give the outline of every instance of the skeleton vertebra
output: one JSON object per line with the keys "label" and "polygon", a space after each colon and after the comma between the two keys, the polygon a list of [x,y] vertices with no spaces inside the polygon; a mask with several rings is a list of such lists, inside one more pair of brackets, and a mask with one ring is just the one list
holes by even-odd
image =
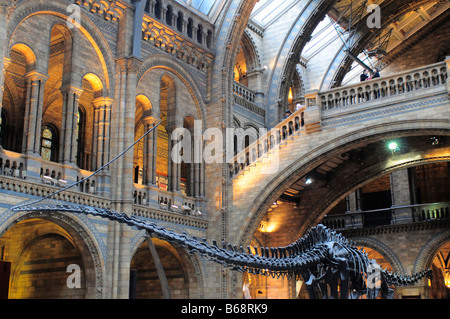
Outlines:
{"label": "skeleton vertebra", "polygon": [[380,293],[382,298],[393,298],[393,291],[390,286],[414,285],[427,276],[431,276],[431,270],[426,270],[412,276],[403,276],[391,273],[380,268],[374,260],[370,260],[364,251],[358,249],[340,234],[328,229],[322,225],[312,228],[307,235],[288,246],[275,248],[260,248],[254,247],[255,253],[252,253],[251,248],[247,247],[247,254],[242,246],[238,247],[223,242],[221,249],[215,240],[212,245],[207,243],[206,239],[200,240],[185,233],[180,234],[133,216],[119,213],[110,210],[78,205],[55,202],[50,205],[46,204],[31,204],[14,207],[13,211],[46,211],[88,214],[105,218],[147,231],[149,235],[186,248],[189,252],[198,254],[227,268],[244,273],[258,274],[267,276],[278,277],[282,276],[297,280],[301,278],[305,281],[310,297],[315,298],[321,295],[322,298],[358,298],[364,294],[369,298],[376,298]]}

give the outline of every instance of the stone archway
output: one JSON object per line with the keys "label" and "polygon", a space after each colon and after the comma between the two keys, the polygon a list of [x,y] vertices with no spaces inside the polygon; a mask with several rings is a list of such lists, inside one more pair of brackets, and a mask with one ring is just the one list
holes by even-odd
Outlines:
{"label": "stone archway", "polygon": [[[37,241],[43,242],[42,239],[49,236],[69,248],[75,253],[70,258],[66,257],[54,257],[66,263],[74,264],[78,261],[84,277],[84,283],[82,287],[84,291],[83,295],[78,294],[79,298],[92,299],[101,299],[103,295],[104,259],[100,250],[98,241],[88,228],[77,218],[74,218],[64,213],[54,212],[33,212],[17,215],[6,223],[4,228],[0,229],[0,239],[10,231],[14,231],[13,227],[31,220],[36,221],[40,221],[47,226],[41,230],[31,227],[31,229],[24,239],[27,247],[31,247]],[[59,271],[63,271],[62,266],[58,265]],[[68,278],[71,273],[67,273]],[[78,255],[79,259],[75,258]]]}
{"label": "stone archway", "polygon": [[[152,240],[161,261],[171,292],[171,298],[176,299],[196,299],[205,297],[204,284],[204,276],[201,263],[198,256],[190,254],[175,245],[159,239],[153,238]],[[154,261],[150,252],[144,232],[142,232],[136,237],[140,239],[133,245],[130,263],[130,270],[135,271],[134,275],[137,275],[135,299],[157,299],[163,296],[160,283],[156,271]],[[152,291],[147,286],[151,286],[156,291]]]}

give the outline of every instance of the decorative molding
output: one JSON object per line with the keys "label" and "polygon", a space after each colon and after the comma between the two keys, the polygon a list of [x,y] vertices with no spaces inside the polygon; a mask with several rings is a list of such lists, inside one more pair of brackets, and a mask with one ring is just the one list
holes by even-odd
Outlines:
{"label": "decorative molding", "polygon": [[18,0],[0,0],[0,14],[6,15],[7,19],[8,21],[10,17],[10,16],[17,6],[17,4]]}
{"label": "decorative molding", "polygon": [[126,10],[126,6],[122,4],[117,0],[105,0],[101,1],[97,0],[75,0],[75,3],[88,11],[97,15],[104,18],[105,20],[117,23],[122,19]]}
{"label": "decorative molding", "polygon": [[214,57],[211,53],[197,45],[194,44],[159,22],[145,15],[142,30],[142,40],[154,46],[164,52],[190,65],[194,66],[199,70],[205,73],[212,64]]}

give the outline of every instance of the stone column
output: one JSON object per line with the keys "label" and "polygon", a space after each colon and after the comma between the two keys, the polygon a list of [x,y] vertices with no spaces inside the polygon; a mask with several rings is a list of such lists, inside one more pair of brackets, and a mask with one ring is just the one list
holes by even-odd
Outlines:
{"label": "stone column", "polygon": [[[139,71],[142,61],[134,57],[117,59],[117,70],[116,81],[117,85],[116,94],[116,99],[114,147],[113,153],[118,155],[132,145],[135,141],[135,117],[136,103],[137,73]],[[133,182],[134,170],[133,166],[134,158],[134,153],[130,150],[117,160],[114,166],[115,173],[113,174],[115,191],[114,197],[118,205],[117,209],[128,214],[131,214],[133,199]]]}
{"label": "stone column", "polygon": [[321,124],[321,120],[322,110],[319,97],[318,91],[312,91],[305,95],[306,109],[304,114],[305,124],[305,128],[307,133],[311,133],[319,131],[322,129]]}
{"label": "stone column", "polygon": [[39,151],[41,132],[42,114],[44,89],[45,83],[48,78],[47,76],[34,72],[26,74],[27,84],[27,96],[25,108],[24,127],[24,133],[22,147],[22,153],[29,155],[38,155]]}
{"label": "stone column", "polygon": [[65,164],[75,164],[77,152],[77,122],[79,99],[83,90],[69,85],[61,88],[63,98],[62,121],[60,138],[59,161]]}
{"label": "stone column", "polygon": [[[390,175],[391,181],[391,186],[392,206],[406,206],[411,205],[411,196],[408,169],[403,169],[401,170],[395,171]],[[403,208],[395,210],[395,215],[396,223],[407,223],[412,222],[412,217],[411,208]]]}
{"label": "stone column", "polygon": [[[144,165],[145,181],[144,183],[148,186],[154,186],[156,183],[156,157],[157,147],[156,149],[157,143],[157,130],[155,129],[147,135],[144,139]],[[143,119],[145,127],[144,131],[147,132],[157,124],[158,120],[150,116]]]}
{"label": "stone column", "polygon": [[113,101],[112,99],[106,97],[96,98],[93,102],[94,110],[94,123],[92,160],[91,164],[92,170],[96,170],[102,167],[109,162],[109,147],[110,131],[111,109]]}
{"label": "stone column", "polygon": [[[447,74],[450,74],[450,56],[446,56],[446,58],[445,63],[446,61]],[[448,77],[447,80],[447,92],[450,97],[450,77]]]}

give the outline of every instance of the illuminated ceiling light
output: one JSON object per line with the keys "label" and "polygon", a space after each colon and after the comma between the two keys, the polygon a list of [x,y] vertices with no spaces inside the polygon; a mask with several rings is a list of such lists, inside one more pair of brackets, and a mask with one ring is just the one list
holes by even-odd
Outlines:
{"label": "illuminated ceiling light", "polygon": [[390,142],[388,146],[390,150],[394,151],[394,150],[398,149],[398,144],[395,142]]}
{"label": "illuminated ceiling light", "polygon": [[394,141],[390,141],[388,144],[388,147],[389,149],[392,153],[400,151],[400,148],[398,142]]}
{"label": "illuminated ceiling light", "polygon": [[313,181],[309,176],[308,179],[307,177],[305,181],[306,185],[309,185],[313,183]]}

